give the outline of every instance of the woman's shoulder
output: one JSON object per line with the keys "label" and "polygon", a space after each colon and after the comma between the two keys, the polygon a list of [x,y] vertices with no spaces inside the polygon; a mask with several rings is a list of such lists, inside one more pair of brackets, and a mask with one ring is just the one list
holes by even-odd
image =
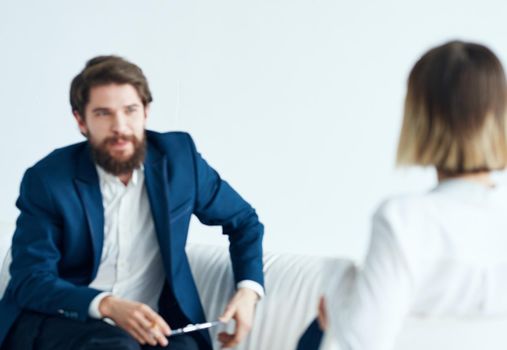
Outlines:
{"label": "woman's shoulder", "polygon": [[[441,254],[446,246],[456,243],[456,246],[462,246],[469,241],[472,245],[486,234],[493,237],[499,229],[506,226],[505,215],[507,211],[507,192],[505,187],[501,186],[492,189],[482,188],[458,184],[452,187],[438,187],[434,190],[425,193],[394,196],[385,200],[380,204],[373,217],[372,228],[373,235],[390,235],[403,246],[415,250],[419,247],[431,247],[432,252]],[[476,235],[481,231],[481,236]]]}
{"label": "woman's shoulder", "polygon": [[372,238],[377,235],[379,239],[389,237],[398,243],[403,250],[416,251],[430,243],[437,247],[441,241],[441,237],[440,233],[442,224],[446,219],[446,210],[442,210],[442,206],[437,203],[439,200],[429,193],[401,195],[391,197],[385,200],[381,203],[373,216],[372,225]]}
{"label": "woman's shoulder", "polygon": [[376,210],[373,216],[374,220],[386,220],[390,222],[401,222],[406,221],[410,222],[415,220],[418,221],[429,214],[428,211],[430,211],[433,206],[434,199],[426,193],[419,194],[409,194],[392,196],[382,201]]}
{"label": "woman's shoulder", "polygon": [[453,181],[440,184],[433,189],[422,193],[408,194],[392,196],[384,200],[378,207],[374,215],[374,219],[380,219],[399,222],[407,224],[418,222],[429,223],[449,219],[449,216],[454,216],[459,214],[466,217],[466,214],[489,213],[493,211],[507,209],[507,186],[499,185],[493,188],[488,188],[482,185],[463,181]]}

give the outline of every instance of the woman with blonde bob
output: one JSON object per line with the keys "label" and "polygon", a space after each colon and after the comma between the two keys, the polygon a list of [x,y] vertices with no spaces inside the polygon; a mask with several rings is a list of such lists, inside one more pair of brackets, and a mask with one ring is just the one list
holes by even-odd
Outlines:
{"label": "woman with blonde bob", "polygon": [[398,148],[397,163],[403,165],[433,166],[438,174],[438,185],[428,193],[393,198],[384,202],[374,215],[369,249],[363,267],[334,283],[321,301],[319,313],[320,327],[333,335],[344,350],[391,350],[407,314],[430,316],[457,316],[507,314],[507,191],[494,182],[490,175],[491,171],[504,169],[507,165],[507,124],[506,109],[507,91],[505,74],[499,59],[487,47],[472,43],[453,41],[432,49],[423,55],[415,65],[409,75],[403,122]]}

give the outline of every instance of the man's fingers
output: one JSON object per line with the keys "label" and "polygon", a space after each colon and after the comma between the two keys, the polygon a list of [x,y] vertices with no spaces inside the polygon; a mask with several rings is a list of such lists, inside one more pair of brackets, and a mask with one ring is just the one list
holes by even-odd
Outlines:
{"label": "man's fingers", "polygon": [[224,312],[219,318],[220,321],[226,323],[230,321],[234,315],[236,311],[236,308],[231,305],[228,305],[225,310]]}
{"label": "man's fingers", "polygon": [[137,331],[137,330],[133,328],[130,328],[127,330],[129,334],[135,338],[137,342],[138,342],[142,345],[145,345],[146,343],[142,334]]}
{"label": "man's fingers", "polygon": [[222,344],[222,348],[229,348],[235,345],[232,344],[232,340],[234,336],[225,332],[221,332],[220,334],[219,332],[218,338],[221,344]]}
{"label": "man's fingers", "polygon": [[154,313],[155,315],[155,321],[160,328],[161,332],[167,336],[169,336],[171,333],[171,329],[164,319],[160,316],[158,314]]}
{"label": "man's fingers", "polygon": [[152,310],[152,309],[148,307],[143,311],[145,312],[145,316],[149,323],[148,327],[152,328],[154,324],[156,324],[160,331],[167,336],[171,334],[171,330],[169,326],[162,317]]}
{"label": "man's fingers", "polygon": [[231,338],[232,340],[233,335],[229,334],[225,332],[222,332],[218,334],[218,338],[221,343],[223,343],[228,342]]}
{"label": "man's fingers", "polygon": [[229,338],[224,341],[222,341],[222,348],[232,348],[239,344],[240,343],[236,340],[235,340],[233,336],[231,334],[230,338]]}
{"label": "man's fingers", "polygon": [[[163,346],[167,346],[168,342],[165,336],[170,334],[170,329],[165,320],[152,310],[152,309],[145,305],[143,305],[134,314],[135,318],[139,321],[139,323],[149,338],[150,339],[146,341],[152,345],[156,345],[157,343]],[[155,344],[151,343],[155,340]]]}
{"label": "man's fingers", "polygon": [[132,313],[133,319],[130,323],[132,328],[143,338],[145,342],[149,343],[151,345],[157,345],[153,344],[154,340],[154,337],[152,333],[152,322],[149,321],[141,311],[136,311]]}
{"label": "man's fingers", "polygon": [[141,338],[144,342],[152,346],[158,345],[156,339],[153,334],[149,331],[148,331],[142,326],[138,323],[133,327],[133,329]]}
{"label": "man's fingers", "polygon": [[152,335],[155,339],[157,343],[164,347],[168,345],[168,341],[166,337],[162,334],[161,330],[156,327],[157,328],[152,331]]}
{"label": "man's fingers", "polygon": [[149,314],[143,314],[143,312],[137,311],[133,313],[134,319],[135,320],[132,324],[133,329],[140,335],[145,342],[155,347],[158,344],[165,346],[169,343],[164,335],[163,335],[158,323],[147,318],[147,315],[149,318]]}
{"label": "man's fingers", "polygon": [[153,322],[148,319],[143,313],[139,311],[135,311],[132,315],[141,326],[147,331],[149,331],[151,328],[153,324]]}
{"label": "man's fingers", "polygon": [[243,340],[243,338],[247,335],[250,330],[251,326],[248,324],[243,320],[238,320],[236,323],[236,327],[234,336],[232,340],[234,342],[238,343]]}
{"label": "man's fingers", "polygon": [[168,345],[168,341],[166,337],[162,332],[162,331],[156,323],[153,323],[147,332],[150,341],[149,343],[154,346],[158,344],[162,346],[166,346]]}
{"label": "man's fingers", "polygon": [[235,334],[230,334],[223,332],[219,334],[219,340],[222,344],[222,347],[227,348],[233,347],[239,344],[248,333],[250,331],[251,327],[249,324],[241,320],[236,321]]}

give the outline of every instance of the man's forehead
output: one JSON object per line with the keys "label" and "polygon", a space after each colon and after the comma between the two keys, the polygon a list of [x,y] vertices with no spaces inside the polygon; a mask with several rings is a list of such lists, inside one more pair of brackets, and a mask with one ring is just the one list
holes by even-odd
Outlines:
{"label": "man's forehead", "polygon": [[138,104],[142,104],[141,99],[136,89],[131,84],[109,84],[105,85],[94,86],[90,89],[88,105],[91,107],[101,105],[115,107],[121,107]]}

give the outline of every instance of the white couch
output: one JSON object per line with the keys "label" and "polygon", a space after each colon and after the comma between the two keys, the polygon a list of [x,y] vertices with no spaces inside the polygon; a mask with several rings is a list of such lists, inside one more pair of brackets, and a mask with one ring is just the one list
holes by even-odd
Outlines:
{"label": "white couch", "polygon": [[[258,305],[254,326],[250,335],[237,349],[242,350],[294,350],[298,339],[304,329],[315,316],[318,296],[322,293],[327,278],[331,273],[335,276],[345,274],[353,265],[347,260],[286,254],[266,253],[264,258],[267,297]],[[483,349],[505,349],[507,345],[507,319],[465,319],[457,320],[453,319],[425,320],[410,318],[399,338],[396,350],[407,349],[415,350],[430,349],[458,349],[462,350]],[[187,249],[194,274],[208,320],[214,320],[221,313],[233,291],[233,278],[226,248],[203,245],[190,245]],[[4,260],[13,230],[13,225],[0,223],[0,261]],[[7,279],[7,269],[4,261],[0,278],[0,296]],[[337,349],[331,337],[325,337],[322,349],[328,350]],[[211,334],[214,340],[219,329],[212,329]]]}

